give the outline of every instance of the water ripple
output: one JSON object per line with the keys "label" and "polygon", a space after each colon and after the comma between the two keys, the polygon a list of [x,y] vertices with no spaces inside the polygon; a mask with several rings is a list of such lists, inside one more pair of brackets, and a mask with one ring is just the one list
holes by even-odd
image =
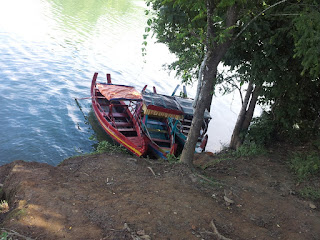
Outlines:
{"label": "water ripple", "polygon": [[0,2],[0,105],[2,110],[0,114],[0,165],[18,159],[33,161],[44,162],[55,165],[62,160],[79,152],[90,152],[95,141],[88,140],[94,132],[83,114],[88,115],[90,111],[90,100],[81,100],[82,113],[73,99],[90,96],[90,84],[94,72],[99,71],[99,80],[105,81],[105,74],[110,72],[115,83],[127,84],[135,86],[140,90],[147,82],[150,86],[157,85],[161,93],[174,88],[177,82],[164,71],[160,71],[161,65],[173,58],[163,46],[150,44],[147,64],[142,63],[141,50],[142,37],[147,19],[144,15],[145,5],[143,0],[104,1],[68,0],[12,0]]}

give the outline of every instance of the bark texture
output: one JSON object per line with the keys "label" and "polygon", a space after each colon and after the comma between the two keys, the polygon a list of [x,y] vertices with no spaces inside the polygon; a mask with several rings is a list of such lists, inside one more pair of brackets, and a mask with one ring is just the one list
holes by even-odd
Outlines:
{"label": "bark texture", "polygon": [[[190,166],[194,165],[193,164],[193,160],[195,148],[202,124],[205,110],[209,103],[211,104],[214,88],[216,81],[217,69],[218,65],[232,43],[231,38],[225,42],[217,44],[213,41],[215,34],[213,27],[212,17],[214,8],[215,7],[213,1],[207,0],[207,20],[208,24],[207,33],[207,50],[206,57],[205,66],[203,74],[203,81],[198,100],[196,106],[189,134],[183,150],[181,156],[180,161]],[[235,25],[237,18],[237,9],[235,4],[228,9],[225,22],[227,28],[231,26]],[[232,28],[229,33],[232,35],[234,30]]]}
{"label": "bark texture", "polygon": [[248,129],[251,122],[256,104],[259,94],[260,86],[253,86],[253,82],[251,81],[250,80],[248,87],[245,98],[242,105],[235,127],[233,131],[229,147],[232,149],[236,150],[238,148],[242,145],[244,139],[241,135],[241,133],[247,132]]}

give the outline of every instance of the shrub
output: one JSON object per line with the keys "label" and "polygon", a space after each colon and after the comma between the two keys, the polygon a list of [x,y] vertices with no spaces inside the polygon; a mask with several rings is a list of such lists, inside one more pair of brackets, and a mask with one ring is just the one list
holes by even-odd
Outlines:
{"label": "shrub", "polygon": [[115,152],[122,153],[127,153],[126,149],[123,148],[123,147],[115,145],[107,141],[102,141],[98,144],[96,152],[98,153],[102,153],[106,152],[111,153],[117,153]]}
{"label": "shrub", "polygon": [[274,140],[275,136],[274,132],[276,127],[274,121],[272,121],[268,113],[264,112],[261,116],[262,117],[254,118],[252,123],[253,124],[251,124],[247,135],[246,138],[247,141],[254,142],[259,145],[267,145],[271,143]]}
{"label": "shrub", "polygon": [[9,239],[9,235],[8,232],[4,231],[5,232],[2,232],[0,236],[0,240],[12,240],[11,236]]}
{"label": "shrub", "polygon": [[167,154],[167,156],[166,156],[168,160],[168,162],[172,164],[172,163],[176,163],[179,162],[179,157],[174,156],[176,155],[171,154]]}
{"label": "shrub", "polygon": [[301,181],[305,180],[310,177],[320,172],[320,157],[318,152],[317,151],[313,151],[308,154],[304,152],[297,152],[292,155],[290,159],[290,166],[297,176],[298,180]]}
{"label": "shrub", "polygon": [[246,142],[235,151],[234,155],[237,157],[248,157],[252,156],[263,155],[267,153],[267,151],[264,146],[257,144],[254,142]]}
{"label": "shrub", "polygon": [[318,189],[316,189],[312,187],[307,187],[303,188],[303,189],[299,191],[299,193],[303,198],[310,199],[314,201],[320,200],[320,190]]}

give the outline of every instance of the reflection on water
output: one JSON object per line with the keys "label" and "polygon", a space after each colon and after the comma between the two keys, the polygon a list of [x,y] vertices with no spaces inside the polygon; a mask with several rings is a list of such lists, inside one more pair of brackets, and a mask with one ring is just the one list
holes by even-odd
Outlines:
{"label": "reflection on water", "polygon": [[[0,165],[18,159],[30,161],[46,162],[53,165],[57,164],[62,160],[79,152],[90,152],[96,142],[89,139],[94,132],[77,105],[74,98],[89,97],[91,79],[95,71],[99,72],[100,81],[106,72],[111,73],[114,83],[134,85],[140,90],[145,84],[158,86],[157,90],[161,93],[171,92],[174,88],[178,81],[169,76],[166,71],[162,70],[162,64],[170,62],[173,58],[168,52],[165,46],[151,43],[148,47],[147,63],[143,64],[141,53],[141,45],[146,19],[144,15],[145,6],[142,0],[27,0],[22,1],[12,0],[0,2],[0,104],[1,108],[0,117]],[[80,104],[86,116],[90,111],[90,100],[81,100]]]}

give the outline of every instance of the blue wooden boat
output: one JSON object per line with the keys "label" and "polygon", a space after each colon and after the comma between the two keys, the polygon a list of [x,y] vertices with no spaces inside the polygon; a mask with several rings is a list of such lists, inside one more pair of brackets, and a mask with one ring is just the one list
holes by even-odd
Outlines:
{"label": "blue wooden boat", "polygon": [[142,118],[142,125],[144,132],[150,141],[148,143],[148,147],[154,156],[158,158],[167,159],[168,154],[174,155],[177,149],[177,145],[175,141],[175,131],[168,121],[168,118],[173,119],[183,119],[183,113],[179,105],[173,97],[159,94],[158,95],[154,89],[153,93],[145,91],[146,86],[142,92],[143,97]]}
{"label": "blue wooden boat", "polygon": [[[180,149],[182,149],[187,139],[190,130],[193,117],[194,114],[193,103],[194,100],[189,98],[183,98],[178,96],[174,96],[175,99],[181,108],[183,112],[183,118],[179,120],[173,118],[169,118],[168,121],[169,124],[175,132],[176,139]],[[210,113],[206,110],[204,114],[204,118],[200,132],[200,135],[197,141],[196,148],[196,152],[201,152],[205,149],[208,137],[206,133],[207,133],[208,127],[209,122],[211,119]]]}

